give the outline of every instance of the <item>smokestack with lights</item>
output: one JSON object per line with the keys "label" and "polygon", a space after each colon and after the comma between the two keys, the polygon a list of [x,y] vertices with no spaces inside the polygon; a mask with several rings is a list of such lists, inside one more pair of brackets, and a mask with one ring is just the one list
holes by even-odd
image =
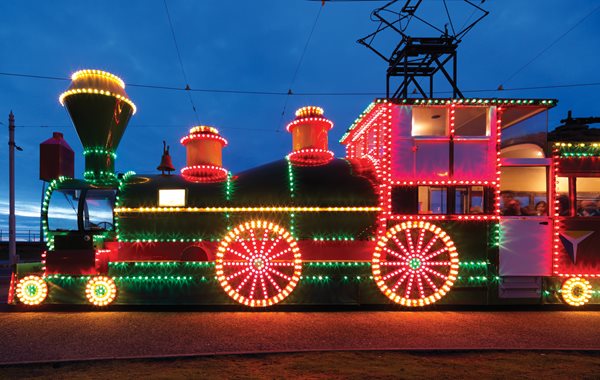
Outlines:
{"label": "smokestack with lights", "polygon": [[328,150],[328,131],[333,127],[333,123],[328,119],[323,116],[324,112],[322,108],[314,106],[308,106],[298,109],[295,114],[296,118],[286,126],[286,130],[292,134],[292,139],[293,151],[287,157],[293,165],[313,166],[326,164],[332,159],[334,155],[332,151]]}
{"label": "smokestack with lights", "polygon": [[114,168],[114,163],[117,156],[116,151],[124,132],[131,117],[136,111],[136,107],[125,92],[125,84],[122,79],[110,73],[99,70],[81,70],[73,73],[71,85],[59,98],[60,103],[67,109],[84,148],[85,166],[84,178],[92,182],[110,182],[115,179]]}
{"label": "smokestack with lights", "polygon": [[196,126],[190,129],[189,134],[183,137],[180,142],[186,147],[186,166],[181,171],[182,176],[187,180],[193,182],[220,182],[227,179],[228,171],[222,167],[222,149],[229,143],[221,136],[216,128],[208,126]]}

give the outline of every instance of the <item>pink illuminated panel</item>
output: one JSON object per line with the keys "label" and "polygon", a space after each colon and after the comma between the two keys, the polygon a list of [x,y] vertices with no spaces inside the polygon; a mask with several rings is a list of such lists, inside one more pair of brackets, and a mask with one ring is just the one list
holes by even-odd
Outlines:
{"label": "pink illuminated panel", "polygon": [[419,139],[415,141],[416,149],[415,170],[413,179],[428,180],[449,180],[449,139],[445,138],[438,139]]}
{"label": "pink illuminated panel", "polygon": [[470,139],[455,139],[454,144],[454,178],[459,178],[462,180],[484,180],[493,181],[495,178],[495,167],[496,163],[495,144],[491,143],[489,138],[474,138]]}

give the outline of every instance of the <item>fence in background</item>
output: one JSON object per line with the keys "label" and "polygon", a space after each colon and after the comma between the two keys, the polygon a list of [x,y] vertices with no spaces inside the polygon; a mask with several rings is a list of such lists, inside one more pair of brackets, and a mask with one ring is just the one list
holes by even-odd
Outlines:
{"label": "fence in background", "polygon": [[[16,230],[16,240],[24,242],[41,242],[39,230]],[[8,229],[0,229],[0,242],[9,242],[9,233]]]}

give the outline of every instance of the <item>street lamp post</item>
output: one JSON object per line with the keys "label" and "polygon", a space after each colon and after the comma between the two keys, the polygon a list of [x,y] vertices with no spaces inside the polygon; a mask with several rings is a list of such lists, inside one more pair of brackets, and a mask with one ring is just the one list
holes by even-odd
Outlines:
{"label": "street lamp post", "polygon": [[16,264],[16,232],[15,209],[15,159],[14,155],[15,149],[22,151],[22,149],[15,144],[14,137],[15,128],[14,119],[14,115],[11,110],[9,117],[9,172],[9,263],[11,266]]}

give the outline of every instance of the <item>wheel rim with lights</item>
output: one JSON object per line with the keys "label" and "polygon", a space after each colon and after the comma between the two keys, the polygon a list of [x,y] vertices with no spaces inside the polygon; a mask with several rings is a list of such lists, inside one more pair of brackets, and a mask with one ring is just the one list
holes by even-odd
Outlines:
{"label": "wheel rim with lights", "polygon": [[260,307],[269,306],[281,301],[291,293],[299,281],[302,268],[301,255],[296,241],[293,236],[282,227],[266,221],[252,221],[241,224],[230,231],[220,243],[216,256],[216,272],[217,278],[226,293],[237,302],[252,307]]}
{"label": "wheel rim with lights", "polygon": [[411,307],[428,305],[437,301],[447,294],[456,280],[459,266],[458,254],[454,245],[448,234],[439,227],[431,223],[422,221],[414,222],[409,221],[394,226],[378,239],[372,261],[373,278],[382,292],[393,301],[402,305]]}
{"label": "wheel rim with lights", "polygon": [[116,285],[113,279],[105,276],[97,276],[91,278],[87,283],[85,292],[87,298],[89,302],[96,306],[105,306],[113,302],[116,297],[117,290]]}
{"label": "wheel rim with lights", "polygon": [[23,278],[17,283],[16,288],[16,295],[20,302],[27,305],[38,305],[43,302],[46,298],[48,294],[48,287],[46,283],[42,278],[38,276],[31,275]]}
{"label": "wheel rim with lights", "polygon": [[584,278],[578,277],[573,277],[564,282],[561,289],[561,294],[564,301],[568,304],[572,306],[581,306],[587,303],[591,298],[592,291],[592,287],[589,281]]}

